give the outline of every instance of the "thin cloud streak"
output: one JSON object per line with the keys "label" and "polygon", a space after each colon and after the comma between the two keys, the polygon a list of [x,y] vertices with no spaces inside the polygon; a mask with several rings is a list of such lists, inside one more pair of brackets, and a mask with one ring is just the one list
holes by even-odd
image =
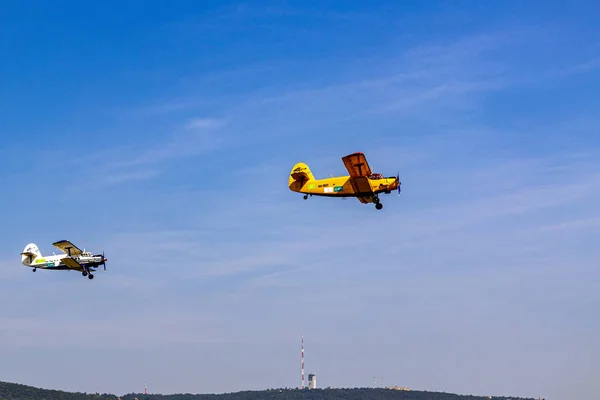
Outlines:
{"label": "thin cloud streak", "polygon": [[185,127],[188,130],[203,129],[207,129],[218,128],[223,126],[227,123],[223,120],[211,118],[195,118],[189,122]]}
{"label": "thin cloud streak", "polygon": [[[87,181],[93,181],[97,184],[96,188],[103,188],[128,182],[150,180],[162,175],[163,169],[158,168],[158,164],[163,164],[171,160],[208,154],[219,150],[226,143],[224,134],[219,130],[227,125],[225,120],[213,118],[195,118],[183,126],[183,131],[179,130],[168,137],[162,137],[160,142],[153,146],[145,146],[141,149],[137,147],[119,148],[108,151],[102,151],[89,155],[85,160],[86,167],[80,172],[85,175]],[[81,186],[75,185],[71,190],[79,190]]]}

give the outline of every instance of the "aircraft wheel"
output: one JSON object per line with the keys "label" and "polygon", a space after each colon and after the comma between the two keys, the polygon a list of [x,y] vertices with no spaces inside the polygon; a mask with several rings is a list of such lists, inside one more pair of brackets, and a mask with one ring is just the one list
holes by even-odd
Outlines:
{"label": "aircraft wheel", "polygon": [[87,276],[88,275],[87,271],[83,271],[82,274],[83,276]]}
{"label": "aircraft wheel", "polygon": [[33,272],[36,272],[36,268],[33,268]]}
{"label": "aircraft wheel", "polygon": [[94,278],[94,275],[90,273],[88,276],[88,280],[89,278],[90,280]]}
{"label": "aircraft wheel", "polygon": [[309,195],[304,195],[303,198],[305,200],[307,200],[308,196]]}
{"label": "aircraft wheel", "polygon": [[381,203],[377,203],[375,206],[377,210],[381,210],[383,208],[383,204]]}

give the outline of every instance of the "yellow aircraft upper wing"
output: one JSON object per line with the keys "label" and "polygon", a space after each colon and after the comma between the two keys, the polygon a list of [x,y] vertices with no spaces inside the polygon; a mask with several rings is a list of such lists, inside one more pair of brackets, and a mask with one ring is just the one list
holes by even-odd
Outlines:
{"label": "yellow aircraft upper wing", "polygon": [[54,243],[52,245],[56,247],[67,254],[71,255],[72,256],[81,255],[82,251],[76,246],[69,241],[67,240],[62,240]]}
{"label": "yellow aircraft upper wing", "polygon": [[66,257],[62,259],[61,258],[61,262],[73,269],[81,271],[83,270],[82,266],[76,261],[72,258],[70,257]]}
{"label": "yellow aircraft upper wing", "polygon": [[362,152],[358,152],[346,156],[342,158],[342,160],[351,177],[353,178],[370,176],[372,173],[366,158]]}

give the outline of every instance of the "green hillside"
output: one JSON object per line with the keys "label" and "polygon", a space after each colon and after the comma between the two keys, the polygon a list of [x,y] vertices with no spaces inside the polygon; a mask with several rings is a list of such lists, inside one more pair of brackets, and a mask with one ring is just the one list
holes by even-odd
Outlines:
{"label": "green hillside", "polygon": [[[381,389],[357,388],[353,389],[328,389],[306,390],[302,391],[297,389],[276,389],[261,391],[250,391],[222,394],[181,394],[159,395],[128,394],[120,396],[121,400],[255,400],[301,400],[393,400],[488,400],[488,397],[452,394],[448,393],[417,391],[400,391]],[[117,400],[118,396],[110,394],[96,394],[67,392],[58,390],[47,390],[19,384],[0,382],[0,400]],[[494,400],[535,400],[515,397],[493,397]]]}

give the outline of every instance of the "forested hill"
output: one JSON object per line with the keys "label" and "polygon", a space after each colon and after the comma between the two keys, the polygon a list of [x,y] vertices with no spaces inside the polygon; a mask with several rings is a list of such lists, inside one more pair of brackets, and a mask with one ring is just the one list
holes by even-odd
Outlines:
{"label": "forested hill", "polygon": [[[344,399],[353,400],[488,400],[488,397],[461,395],[435,392],[415,391],[398,391],[394,390],[357,388],[358,389],[328,389],[306,390],[302,391],[297,389],[276,389],[261,391],[250,391],[222,394],[181,394],[159,395],[128,394],[119,397],[122,400],[254,400],[340,400]],[[41,389],[24,385],[0,382],[0,400],[117,400],[118,396],[111,394],[85,393],[77,393],[54,390]],[[535,400],[513,397],[493,397],[494,400]]]}

